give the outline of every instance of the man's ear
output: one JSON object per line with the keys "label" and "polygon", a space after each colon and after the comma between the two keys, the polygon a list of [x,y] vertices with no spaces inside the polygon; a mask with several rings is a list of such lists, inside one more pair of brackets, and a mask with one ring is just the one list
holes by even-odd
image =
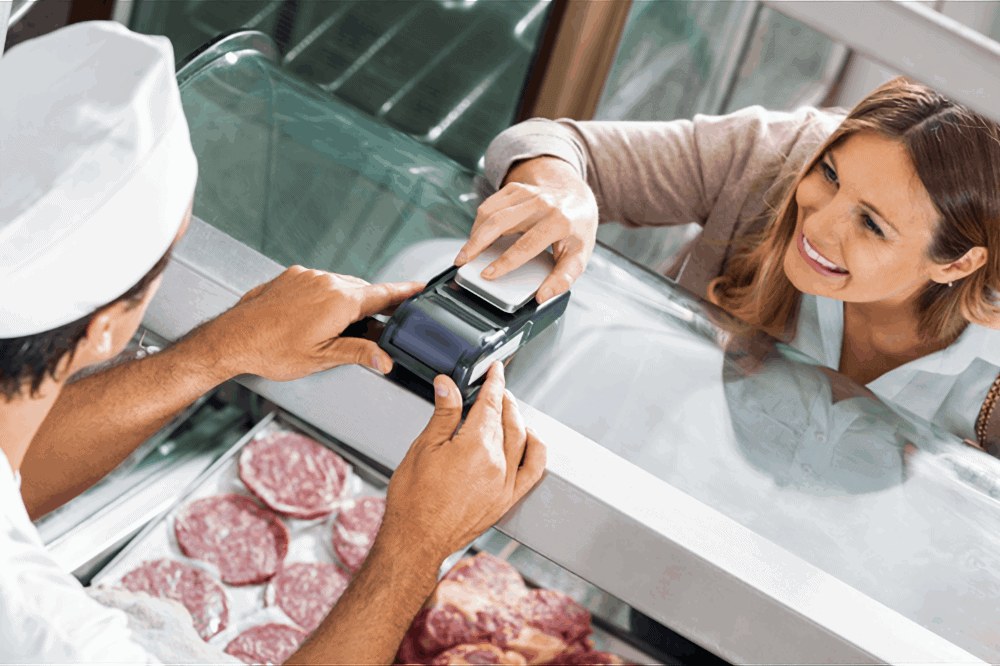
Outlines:
{"label": "man's ear", "polygon": [[972,248],[961,258],[954,262],[946,264],[935,264],[930,278],[939,283],[947,284],[970,275],[985,264],[988,256],[986,248],[978,246]]}
{"label": "man's ear", "polygon": [[80,342],[80,346],[86,346],[85,350],[91,358],[91,362],[97,362],[110,358],[114,349],[113,319],[109,310],[112,308],[105,308],[92,318],[87,327],[84,337]]}

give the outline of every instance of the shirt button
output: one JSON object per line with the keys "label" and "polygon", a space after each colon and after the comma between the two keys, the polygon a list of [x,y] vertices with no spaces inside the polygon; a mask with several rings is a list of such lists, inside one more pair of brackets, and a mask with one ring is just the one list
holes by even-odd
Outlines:
{"label": "shirt button", "polygon": [[825,435],[821,433],[817,433],[816,435],[816,439],[821,442],[826,442],[827,440],[826,436]]}

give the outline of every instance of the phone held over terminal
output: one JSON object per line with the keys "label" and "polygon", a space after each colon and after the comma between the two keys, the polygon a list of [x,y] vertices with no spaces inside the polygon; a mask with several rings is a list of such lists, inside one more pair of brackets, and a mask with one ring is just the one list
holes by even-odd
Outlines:
{"label": "phone held over terminal", "polygon": [[501,237],[474,259],[460,268],[455,279],[458,284],[505,312],[512,313],[527,303],[536,293],[541,284],[551,273],[555,264],[553,257],[547,250],[516,269],[497,279],[487,280],[480,275],[482,271],[517,242],[521,234],[515,234]]}
{"label": "phone held over terminal", "polygon": [[479,272],[515,242],[517,237],[502,238],[481,255],[461,268],[453,266],[431,280],[424,290],[399,306],[383,330],[378,344],[394,359],[394,368],[389,377],[427,398],[433,399],[433,377],[444,373],[453,379],[462,394],[465,408],[470,407],[485,379],[486,371],[494,360],[504,361],[559,318],[566,309],[570,295],[568,291],[540,305],[532,298],[543,280],[550,274],[555,262],[548,252],[497,280],[484,280]]}

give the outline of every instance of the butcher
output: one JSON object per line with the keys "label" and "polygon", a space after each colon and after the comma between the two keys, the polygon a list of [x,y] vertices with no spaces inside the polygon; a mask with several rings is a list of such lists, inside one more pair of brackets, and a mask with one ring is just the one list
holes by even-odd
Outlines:
{"label": "butcher", "polygon": [[[183,633],[158,642],[136,629],[140,624],[127,611],[141,602],[86,589],[50,556],[30,520],[53,510],[94,484],[193,400],[219,384],[245,372],[282,382],[351,362],[388,373],[393,361],[371,341],[337,337],[352,322],[392,307],[422,288],[416,283],[370,285],[355,278],[295,266],[244,295],[235,306],[158,354],[68,383],[80,370],[116,357],[132,337],[159,285],[172,251],[188,229],[198,170],[175,78],[173,50],[167,38],[135,34],[111,21],[76,24],[14,47],[0,61],[0,109],[0,621],[0,663],[100,663],[232,662],[198,637],[189,617],[153,621],[159,632],[186,624],[192,646],[185,649]],[[441,562],[497,521],[543,475],[546,447],[524,426],[515,400],[504,387],[503,367],[497,362],[463,425],[461,396],[450,378],[435,378],[435,412],[391,478],[382,526],[369,555],[336,606],[290,663],[390,663],[410,622],[433,589]],[[155,599],[163,612],[179,613],[179,606]]]}

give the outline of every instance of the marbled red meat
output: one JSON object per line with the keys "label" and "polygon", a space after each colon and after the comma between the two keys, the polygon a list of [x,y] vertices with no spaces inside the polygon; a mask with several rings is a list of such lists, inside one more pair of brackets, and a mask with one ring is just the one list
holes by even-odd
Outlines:
{"label": "marbled red meat", "polygon": [[310,633],[316,629],[331,610],[348,586],[349,576],[333,564],[318,562],[320,563],[294,563],[286,566],[271,579],[265,596],[268,605],[277,605],[294,621],[301,627]]}
{"label": "marbled red meat", "polygon": [[497,664],[503,664],[517,666],[523,666],[527,663],[521,655],[515,652],[506,651],[488,643],[483,643],[472,645],[461,645],[453,647],[437,656],[429,663],[433,666],[463,666]]}
{"label": "marbled red meat", "polygon": [[250,442],[241,451],[239,461],[239,475],[244,484],[269,507],[280,514],[301,519],[312,519],[330,514],[339,502],[346,483],[349,469],[345,461],[332,451],[311,439],[295,433],[278,433]]}
{"label": "marbled red meat", "polygon": [[232,585],[247,585],[265,582],[278,570],[288,550],[290,533],[275,513],[259,506],[249,497],[237,494],[226,494],[197,500],[183,507],[175,520],[174,528],[178,543],[185,555],[214,564],[218,567],[223,581]]}
{"label": "marbled red meat", "polygon": [[486,553],[480,553],[475,556],[461,560],[443,577],[442,581],[453,581],[473,589],[503,605],[514,606],[529,592],[517,570],[505,561]]}
{"label": "marbled red meat", "polygon": [[307,637],[306,633],[294,627],[277,623],[270,623],[262,625],[258,625],[244,631],[228,644],[224,651],[248,664],[282,664],[294,653]]}
{"label": "marbled red meat", "polygon": [[228,626],[229,612],[225,592],[221,585],[209,574],[183,563],[167,559],[161,559],[145,562],[122,578],[122,585],[130,591],[147,593],[153,596],[175,600],[185,606],[191,615],[195,629],[205,642]]}
{"label": "marbled red meat", "polygon": [[516,570],[504,561],[482,552],[474,557],[461,560],[442,579],[404,637],[398,656],[400,663],[426,663],[442,652],[457,645],[489,642],[501,647],[522,633],[524,620],[510,612],[508,602],[514,603],[528,591]]}
{"label": "marbled red meat", "polygon": [[380,497],[364,497],[346,502],[339,512],[333,526],[333,545],[339,560],[353,573],[357,573],[371,548],[381,524],[385,509],[385,499]]}
{"label": "marbled red meat", "polygon": [[567,595],[559,591],[547,589],[535,589],[521,597],[514,611],[522,617],[529,626],[536,628],[545,633],[558,638],[567,644],[573,644],[583,640],[592,633],[590,613]]}

